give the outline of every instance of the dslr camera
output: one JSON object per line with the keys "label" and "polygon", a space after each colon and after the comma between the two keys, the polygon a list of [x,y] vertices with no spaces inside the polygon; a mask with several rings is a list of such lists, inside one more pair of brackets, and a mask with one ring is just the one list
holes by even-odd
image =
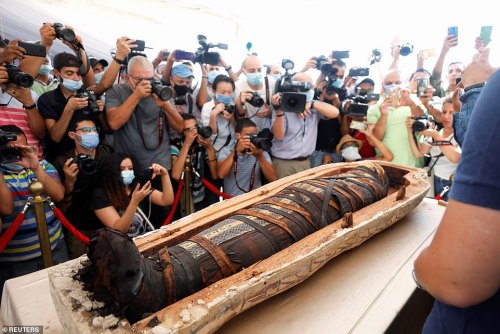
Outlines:
{"label": "dslr camera", "polygon": [[[158,96],[161,100],[166,101],[170,100],[172,93],[169,87],[165,86],[160,79],[156,78],[150,78],[149,81],[152,87],[152,92]],[[184,103],[185,105],[185,100]]]}
{"label": "dslr camera", "polygon": [[[272,147],[272,144],[273,134],[270,129],[264,129],[257,134],[253,134],[249,135],[249,138],[252,144],[259,149],[264,150],[262,151],[270,152]],[[243,153],[249,153],[251,149],[245,149]]]}
{"label": "dslr camera", "polygon": [[435,124],[434,118],[431,116],[425,115],[424,115],[416,117],[412,117],[415,121],[412,125],[412,131],[415,132],[421,132],[434,126]]}
{"label": "dslr camera", "polygon": [[369,107],[368,103],[372,101],[378,101],[380,97],[380,94],[371,93],[364,90],[359,90],[358,95],[352,95],[345,98],[352,101],[346,113],[348,115],[352,116],[356,116],[367,117],[367,111]]}
{"label": "dslr camera", "polygon": [[217,48],[227,50],[228,48],[227,44],[219,43],[215,44],[207,42],[206,36],[202,35],[198,35],[197,38],[200,46],[194,54],[195,55],[194,60],[195,63],[214,65],[218,65],[220,60],[220,55],[216,52],[209,52],[209,48]]}
{"label": "dslr camera", "polygon": [[17,140],[17,135],[13,133],[4,131],[0,129],[0,163],[9,163],[19,161],[21,158],[21,153],[20,149],[8,147],[6,143]]}
{"label": "dslr camera", "polygon": [[413,52],[413,45],[407,42],[407,43],[404,44],[400,46],[400,55],[405,56],[407,56]]}
{"label": "dslr camera", "polygon": [[231,104],[227,104],[226,106],[225,104],[225,111],[231,114],[233,114],[236,110],[235,105]]}
{"label": "dslr camera", "polygon": [[18,86],[28,88],[32,86],[34,82],[34,78],[30,75],[26,73],[21,71],[17,66],[10,64],[5,64],[4,66],[6,67],[8,76],[8,81]]}
{"label": "dslr camera", "polygon": [[304,112],[307,98],[305,92],[309,91],[313,86],[309,82],[297,81],[293,81],[292,78],[293,74],[289,73],[289,70],[293,69],[293,62],[287,59],[282,61],[282,66],[286,72],[276,83],[275,92],[282,93],[281,96],[280,107],[286,112],[300,113]]}
{"label": "dslr camera", "polygon": [[198,123],[196,126],[197,132],[200,136],[206,139],[210,138],[212,135],[212,128],[209,126],[200,126]]}
{"label": "dslr camera", "polygon": [[56,34],[56,38],[62,40],[72,43],[75,41],[76,36],[73,30],[64,26],[63,24],[59,23],[55,23],[54,22],[53,27],[55,30]]}
{"label": "dslr camera", "polygon": [[259,108],[263,106],[264,104],[264,99],[256,92],[251,92],[252,96],[248,103],[255,107]]}
{"label": "dslr camera", "polygon": [[88,97],[88,103],[87,107],[80,109],[84,115],[99,115],[100,112],[99,107],[97,103],[97,97],[93,91],[91,90],[85,90],[77,93],[76,96],[78,98],[83,98]]}
{"label": "dslr camera", "polygon": [[76,163],[78,167],[78,168],[83,174],[90,175],[95,174],[97,171],[97,166],[95,161],[91,156],[86,154],[80,153],[74,158],[72,163]]}
{"label": "dslr camera", "polygon": [[186,105],[187,103],[186,96],[179,96],[175,98],[174,99],[174,104],[177,105]]}

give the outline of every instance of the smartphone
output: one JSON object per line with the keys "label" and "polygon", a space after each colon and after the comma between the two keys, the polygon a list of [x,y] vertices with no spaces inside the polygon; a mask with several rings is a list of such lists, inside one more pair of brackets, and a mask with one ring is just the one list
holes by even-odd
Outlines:
{"label": "smartphone", "polygon": [[364,122],[363,122],[352,120],[350,126],[351,129],[361,130],[366,131],[367,127],[368,127],[366,123]]}
{"label": "smartphone", "polygon": [[141,40],[135,40],[134,44],[138,45],[130,50],[132,51],[144,51],[145,47],[145,41]]}
{"label": "smartphone", "polygon": [[148,181],[151,181],[153,174],[153,169],[149,168],[145,168],[140,177],[140,185],[141,189]]}
{"label": "smartphone", "polygon": [[376,93],[368,93],[365,95],[365,99],[368,101],[378,101],[380,98],[380,94]]}
{"label": "smartphone", "polygon": [[369,68],[359,68],[355,69],[350,69],[349,72],[348,76],[352,77],[365,76],[369,76]]}
{"label": "smartphone", "polygon": [[346,50],[344,51],[333,51],[332,54],[332,58],[337,59],[335,60],[345,59],[350,57],[350,51]]}
{"label": "smartphone", "polygon": [[19,41],[17,45],[25,49],[25,55],[30,56],[42,57],[46,57],[46,48],[44,45]]}
{"label": "smartphone", "polygon": [[190,52],[182,51],[183,50],[178,50],[176,51],[175,52],[175,59],[178,60],[183,60],[194,61],[195,56],[194,53]]}
{"label": "smartphone", "polygon": [[456,26],[452,26],[454,27],[448,27],[448,35],[452,35],[456,37],[458,37],[458,27]]}
{"label": "smartphone", "polygon": [[389,97],[391,100],[392,107],[396,108],[399,107],[400,93],[400,89],[398,88],[394,89],[391,89],[389,92]]}
{"label": "smartphone", "polygon": [[482,26],[481,28],[480,35],[483,40],[484,44],[487,45],[490,41],[491,40],[492,26]]}
{"label": "smartphone", "polygon": [[164,61],[168,60],[168,55],[169,57],[170,53],[169,51],[163,51],[162,54],[162,60]]}
{"label": "smartphone", "polygon": [[426,93],[427,90],[429,85],[429,78],[418,78],[417,81],[417,96],[419,97]]}

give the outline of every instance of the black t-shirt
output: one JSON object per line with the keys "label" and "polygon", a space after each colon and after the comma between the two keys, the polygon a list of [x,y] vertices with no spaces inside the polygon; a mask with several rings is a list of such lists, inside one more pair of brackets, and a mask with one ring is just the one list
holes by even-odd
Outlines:
{"label": "black t-shirt", "polygon": [[[90,204],[94,189],[97,187],[101,169],[105,159],[113,150],[109,145],[101,144],[96,149],[96,154],[94,159],[96,163],[96,173],[90,175],[86,174],[81,171],[78,173],[72,194],[72,202],[65,215],[71,223],[78,229],[91,230],[100,228],[103,226],[90,208]],[[64,154],[58,156],[54,161],[54,166],[58,172],[63,184],[65,180],[65,175],[63,169],[65,162],[70,158],[75,158],[74,148]]]}
{"label": "black t-shirt", "polygon": [[318,129],[316,146],[316,150],[328,150],[334,152],[336,147],[339,142],[341,138],[340,123],[337,117],[333,119],[320,119],[318,125]]}

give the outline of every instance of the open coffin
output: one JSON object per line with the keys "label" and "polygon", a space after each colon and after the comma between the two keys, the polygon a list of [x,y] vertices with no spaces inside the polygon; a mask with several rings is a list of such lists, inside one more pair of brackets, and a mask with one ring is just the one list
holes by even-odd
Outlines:
{"label": "open coffin", "polygon": [[[51,269],[49,275],[51,291],[61,323],[70,333],[141,332],[163,333],[178,332],[213,332],[233,317],[256,304],[300,283],[337,255],[360,244],[397,221],[419,204],[425,196],[429,186],[424,172],[418,169],[384,162],[370,162],[383,169],[389,183],[387,196],[334,222],[292,244],[283,250],[174,303],[135,323],[130,323],[124,318],[106,314],[104,304],[94,299],[89,292],[83,290],[80,282],[72,277],[88,262],[85,256]],[[330,177],[347,173],[367,162],[325,165],[299,173],[264,186],[250,193],[217,204],[182,219],[170,226],[135,240],[135,244],[146,257],[166,248],[179,244],[235,214],[239,210],[244,210],[264,201],[288,187],[307,180]]]}

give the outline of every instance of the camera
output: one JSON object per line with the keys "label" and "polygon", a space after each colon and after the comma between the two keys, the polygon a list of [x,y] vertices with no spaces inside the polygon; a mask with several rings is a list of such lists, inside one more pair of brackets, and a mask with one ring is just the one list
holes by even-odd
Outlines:
{"label": "camera", "polygon": [[6,144],[9,142],[17,140],[17,135],[13,133],[4,131],[0,129],[0,163],[7,163],[19,161],[21,158],[21,153],[20,149],[8,147]]}
{"label": "camera", "polygon": [[194,54],[194,62],[196,63],[214,65],[218,65],[220,60],[220,55],[216,52],[209,52],[209,48],[217,48],[227,50],[228,48],[227,44],[219,43],[218,44],[208,43],[206,36],[202,35],[198,35],[197,38],[200,46]]}
{"label": "camera", "polygon": [[[273,134],[270,129],[266,128],[268,129],[264,129],[257,134],[251,134],[250,133],[249,138],[251,142],[256,148],[269,152],[271,151],[272,145]],[[243,153],[249,153],[250,151],[249,149],[245,149]]]}
{"label": "camera", "polygon": [[145,47],[145,41],[143,40],[135,40],[134,44],[135,44],[138,46],[131,48],[131,51],[140,51],[140,52],[144,51]]}
{"label": "camera", "polygon": [[372,65],[377,62],[380,62],[381,60],[382,54],[380,50],[379,49],[376,49],[372,50],[371,60],[370,61],[370,65]]}
{"label": "camera", "polygon": [[177,105],[185,105],[187,104],[186,97],[187,96],[179,96],[175,98],[174,99],[174,104]]}
{"label": "camera", "polygon": [[275,92],[282,93],[281,96],[280,106],[284,112],[303,113],[304,111],[307,99],[305,92],[309,91],[313,87],[309,82],[295,81],[291,80],[293,75],[288,71],[293,69],[293,62],[285,60],[282,62],[282,66],[286,71],[279,81],[276,81]]}
{"label": "camera", "polygon": [[90,175],[95,174],[97,171],[97,166],[95,161],[91,156],[86,154],[80,153],[74,158],[72,163],[76,163],[78,167],[78,168],[83,174]]}
{"label": "camera", "polygon": [[78,98],[83,98],[88,97],[88,103],[87,107],[80,109],[84,115],[97,115],[100,113],[99,106],[97,103],[97,98],[94,92],[90,90],[85,90],[77,93],[76,96]]}
{"label": "camera", "polygon": [[401,44],[400,51],[400,55],[405,56],[407,56],[413,52],[413,45],[410,44],[410,43],[406,43],[402,45]]}
{"label": "camera", "polygon": [[226,106],[225,104],[225,111],[231,114],[233,114],[236,110],[235,105],[231,104],[227,104]]}
{"label": "camera", "polygon": [[320,55],[322,56],[312,58],[316,61],[316,69],[320,70],[323,75],[328,76],[331,72],[333,68],[333,67],[330,61],[323,55]]}
{"label": "camera", "polygon": [[358,95],[348,96],[346,98],[352,101],[346,113],[351,116],[356,116],[367,117],[367,111],[369,107],[368,103],[372,101],[378,101],[380,97],[380,94],[371,93],[364,90],[360,90]]}
{"label": "camera", "polygon": [[434,119],[432,116],[422,115],[423,116],[413,117],[411,118],[415,120],[415,121],[412,125],[412,131],[415,132],[421,132],[425,130],[430,128],[435,124]]}
{"label": "camera", "polygon": [[256,92],[251,92],[252,96],[248,103],[255,107],[259,108],[263,106],[264,104],[264,99]]}
{"label": "camera", "polygon": [[21,71],[17,66],[10,64],[6,64],[3,66],[5,66],[7,70],[8,78],[9,82],[14,84],[15,85],[23,87],[28,88],[32,86],[34,82],[34,78],[30,75],[26,73]]}
{"label": "camera", "polygon": [[172,93],[169,87],[163,85],[161,80],[157,78],[150,78],[149,81],[152,87],[152,92],[157,95],[160,99],[164,101],[168,101],[171,97]]}
{"label": "camera", "polygon": [[53,27],[55,29],[56,37],[57,38],[61,40],[64,40],[70,43],[74,42],[76,37],[74,32],[71,28],[64,27],[64,25],[60,23],[55,23],[54,22]]}
{"label": "camera", "polygon": [[369,68],[359,68],[355,69],[350,69],[349,72],[348,76],[353,77],[365,76],[369,76]]}
{"label": "camera", "polygon": [[207,139],[211,137],[213,132],[212,133],[212,128],[209,126],[201,126],[198,124],[197,123],[196,127],[198,134],[204,138]]}
{"label": "camera", "polygon": [[338,60],[345,59],[350,57],[350,51],[346,50],[344,51],[332,51],[332,58],[336,60]]}

